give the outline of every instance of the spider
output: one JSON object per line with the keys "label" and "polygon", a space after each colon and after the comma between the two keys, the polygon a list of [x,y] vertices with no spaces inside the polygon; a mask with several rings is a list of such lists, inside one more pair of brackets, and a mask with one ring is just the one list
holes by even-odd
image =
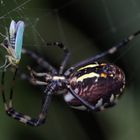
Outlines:
{"label": "spider", "polygon": [[[3,99],[5,107],[6,113],[13,118],[25,124],[33,126],[37,126],[41,125],[45,122],[47,115],[49,105],[51,101],[53,95],[57,95],[61,91],[64,96],[64,99],[67,104],[72,107],[78,109],[96,111],[100,111],[106,108],[113,106],[117,103],[118,98],[121,96],[125,86],[125,75],[123,71],[117,66],[113,64],[109,63],[103,63],[98,61],[102,59],[107,55],[115,53],[119,48],[123,47],[136,37],[140,32],[139,31],[129,36],[116,45],[103,52],[85,60],[78,63],[69,68],[64,72],[65,67],[70,54],[69,50],[64,46],[61,42],[47,43],[47,45],[55,47],[62,49],[64,53],[64,57],[61,63],[58,72],[54,67],[41,57],[35,53],[29,50],[23,49],[23,54],[27,54],[32,58],[37,61],[37,63],[48,71],[50,72],[42,72],[40,73],[33,70],[29,67],[28,68],[30,72],[31,77],[25,77],[29,80],[31,80],[34,85],[45,86],[43,102],[42,105],[41,110],[37,118],[33,118],[29,116],[19,112],[16,112],[12,105],[13,86],[11,89],[9,102],[7,102],[5,98],[5,93],[3,89]],[[2,87],[4,84],[4,74],[1,81]],[[15,76],[12,80],[15,81]]]}

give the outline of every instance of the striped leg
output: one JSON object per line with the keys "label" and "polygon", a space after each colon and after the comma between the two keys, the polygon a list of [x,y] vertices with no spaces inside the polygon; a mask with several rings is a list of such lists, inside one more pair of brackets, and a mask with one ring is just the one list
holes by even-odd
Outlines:
{"label": "striped leg", "polygon": [[[47,83],[42,81],[37,80],[34,76],[36,74],[32,73],[31,69],[30,72],[31,70],[30,75],[26,74],[27,73],[23,73],[19,71],[18,70],[18,74],[22,80],[24,80],[28,81],[33,85],[47,85]],[[46,73],[44,76],[44,74],[41,76],[37,76],[40,77],[46,76]],[[13,71],[13,70],[12,69],[12,71]],[[42,74],[42,73],[41,72],[41,74]]]}
{"label": "striped leg", "polygon": [[[46,61],[41,57],[39,56],[35,53],[24,48],[23,50],[22,48],[22,53],[25,54],[26,54],[32,58],[32,59],[36,60],[37,63],[41,66],[47,69],[52,73],[55,74],[57,73],[56,69],[52,66]],[[46,46],[50,46],[57,47],[63,50],[64,52],[64,57],[59,69],[59,74],[62,74],[65,66],[68,60],[70,54],[68,49],[61,43],[59,42],[51,42],[46,44],[48,45]]]}
{"label": "striped leg", "polygon": [[[2,72],[1,86],[2,88],[1,87],[2,91],[2,94],[5,110],[8,115],[13,118],[25,124],[33,126],[38,126],[44,123],[46,118],[48,104],[50,100],[50,95],[52,94],[46,94],[45,100],[43,104],[43,108],[39,114],[38,118],[36,119],[34,119],[29,116],[19,112],[15,111],[14,107],[13,109],[12,100],[13,96],[14,86],[15,81],[17,72],[17,68],[16,68],[13,78],[12,82],[12,86],[10,92],[10,98],[8,102],[6,100],[4,86],[5,71]],[[45,111],[44,109],[45,107]]]}
{"label": "striped leg", "polygon": [[22,53],[27,55],[33,59],[38,63],[38,65],[44,68],[49,70],[51,73],[56,74],[57,73],[56,69],[52,66],[46,61],[41,57],[39,56],[35,53],[31,51],[24,48],[23,50],[22,48]]}
{"label": "striped leg", "polygon": [[[9,116],[25,124],[32,126],[39,126],[45,123],[47,112],[48,107],[50,100],[50,95],[47,95],[46,99],[43,105],[43,108],[39,114],[37,118],[32,118],[29,116],[19,112],[16,112],[12,106],[7,108],[7,109],[6,111]],[[44,109],[45,107],[45,111]]]}
{"label": "striped leg", "polygon": [[[129,36],[116,45],[112,47],[106,51],[95,56],[85,60],[77,64],[76,64],[68,69],[64,74],[65,76],[69,76],[74,70],[85,65],[92,63],[100,59],[101,59],[107,55],[115,53],[119,48],[123,47],[136,37],[139,33],[140,35],[140,31],[137,32]],[[68,90],[69,90],[72,95],[77,99],[86,107],[88,108],[86,109],[95,110],[97,109],[84,100],[74,92],[74,91],[71,87],[70,85],[66,85]]]}
{"label": "striped leg", "polygon": [[100,53],[95,56],[85,60],[77,64],[76,64],[72,67],[68,69],[65,73],[65,75],[67,75],[72,71],[75,69],[84,65],[86,65],[90,63],[94,62],[100,59],[101,59],[106,56],[114,53],[119,49],[125,46],[131,41],[138,35],[140,34],[140,31],[135,32],[134,34],[132,34],[124,39],[119,43],[114,46],[113,46],[107,50],[102,53]]}
{"label": "striped leg", "polygon": [[94,107],[90,104],[84,100],[79,96],[75,93],[75,92],[71,87],[70,85],[66,85],[67,88],[73,96],[81,102],[87,109],[88,110],[93,110],[94,112],[95,108],[96,107]]}
{"label": "striped leg", "polygon": [[47,46],[52,46],[57,47],[63,50],[64,54],[64,57],[62,62],[61,63],[59,70],[59,74],[61,75],[62,74],[68,60],[70,53],[68,49],[62,44],[64,43],[58,42],[55,42],[51,43],[47,43]]}
{"label": "striped leg", "polygon": [[24,73],[18,73],[20,74],[20,78],[23,80],[29,81],[31,84],[36,85],[43,85],[41,86],[45,85],[46,87],[47,83],[42,81],[36,80],[36,77],[35,79],[33,75],[32,77],[32,73],[31,76],[28,75]]}
{"label": "striped leg", "polygon": [[[52,78],[49,74],[45,73],[37,73],[37,72],[33,70],[28,66],[28,70],[30,71],[31,78],[30,79],[32,80],[30,80],[32,84],[37,85],[44,85],[45,86],[46,84],[46,87],[48,83],[47,82],[47,77],[48,79]],[[37,80],[35,77],[44,77],[44,81]]]}

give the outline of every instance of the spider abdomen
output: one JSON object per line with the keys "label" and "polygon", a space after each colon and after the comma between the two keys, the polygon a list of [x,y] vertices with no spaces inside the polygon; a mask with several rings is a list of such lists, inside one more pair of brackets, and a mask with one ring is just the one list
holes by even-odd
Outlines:
{"label": "spider abdomen", "polygon": [[[125,86],[125,76],[123,72],[120,68],[115,65],[106,63],[91,63],[93,64],[89,64],[78,69],[71,74],[69,78],[69,81],[72,88],[75,92],[76,94],[94,107],[96,111],[101,110],[108,107],[113,106],[116,102],[118,98],[122,93],[123,90]],[[64,95],[64,97],[65,101],[71,106],[75,108],[84,109],[86,109],[81,103],[80,101],[72,96],[69,92]]]}

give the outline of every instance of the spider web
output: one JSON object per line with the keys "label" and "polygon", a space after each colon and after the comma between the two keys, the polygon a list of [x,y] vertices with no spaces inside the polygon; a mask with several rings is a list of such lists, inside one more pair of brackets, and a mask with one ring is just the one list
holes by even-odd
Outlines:
{"label": "spider web", "polygon": [[[39,52],[43,51],[43,47],[46,48],[46,41],[47,43],[50,39],[53,43],[53,41],[61,41],[66,44],[67,44],[66,38],[64,34],[64,30],[62,26],[62,22],[60,18],[58,13],[59,11],[60,10],[76,2],[72,0],[68,2],[59,8],[45,8],[40,5],[40,6],[31,6],[35,3],[34,2],[33,0],[20,0],[22,1],[14,0],[9,1],[7,0],[0,0],[0,10],[1,8],[0,17],[0,32],[1,34],[6,36],[8,31],[9,31],[9,27],[11,20],[16,20],[14,21],[22,20],[25,22],[25,26],[24,39],[23,47],[30,49],[32,48]],[[4,38],[2,35],[0,38],[0,42],[1,42],[5,39]],[[4,57],[3,54],[2,57]]]}
{"label": "spider web", "polygon": [[[66,45],[70,43],[67,41],[67,37],[63,26],[62,25],[62,20],[63,20],[59,15],[59,11],[70,6],[71,5],[81,0],[72,0],[67,2],[63,5],[60,7],[56,9],[46,8],[40,6],[36,7],[33,8],[32,4],[36,1],[34,0],[0,0],[0,32],[5,35],[6,35],[6,30],[10,29],[9,28],[9,23],[10,23],[12,19],[18,21],[18,20],[22,20],[25,22],[26,26],[24,36],[24,47],[26,47],[30,49],[34,49],[39,52],[43,50],[46,46],[46,42],[49,41],[56,41],[60,40],[66,44]],[[115,37],[109,37],[110,34],[118,32],[118,30],[123,28],[129,24],[136,22],[136,20],[140,19],[139,16],[139,10],[136,5],[134,8],[132,17],[128,22],[127,19],[124,23],[123,17],[122,15],[122,19],[117,20],[111,11],[109,5],[105,2],[108,0],[101,0],[101,2],[104,6],[105,7],[104,12],[106,19],[101,20],[103,19],[97,18],[95,21],[99,24],[105,20],[107,20],[107,26],[98,26],[94,24],[95,28],[98,27],[97,30],[100,32],[95,32],[96,36],[93,35],[97,41],[98,42],[102,42],[102,45],[105,41],[107,37],[110,42],[112,43],[108,43],[110,46],[117,42],[116,39]],[[93,48],[96,46],[93,46],[93,42],[89,42],[94,39],[90,37],[89,36],[88,41],[87,41],[79,43],[81,41],[76,42],[74,37],[73,36],[73,41],[74,43],[70,46],[77,47],[73,56],[74,57],[79,57],[79,53],[77,56],[77,51],[78,53],[81,49],[84,53],[81,52],[81,55],[84,55],[85,52],[87,52],[87,56],[84,57],[86,58],[90,56],[90,55],[93,56]],[[138,28],[140,28],[135,26],[135,30],[131,28],[129,33],[124,32],[128,29],[122,31],[126,34],[121,36],[121,37],[117,39],[119,42],[124,37],[130,33],[132,33],[138,29]],[[132,48],[132,46],[126,49],[125,49],[121,55],[121,57]],[[125,7],[130,1],[133,2],[135,6],[136,4],[137,5],[134,0],[131,0],[124,3]],[[2,42],[4,38],[0,35],[0,42]],[[90,29],[92,33],[93,31],[93,27],[92,29],[90,25],[89,27],[89,31]],[[85,20],[86,18],[89,25],[90,23],[90,19],[89,21],[86,17]],[[88,50],[88,46],[92,46],[91,49]],[[102,51],[106,49],[100,47]],[[95,13],[95,12],[91,14],[101,14],[99,13]],[[134,69],[132,73],[133,74],[135,74]],[[5,57],[2,55],[0,55],[0,57]],[[76,15],[77,17],[78,19],[78,13],[77,16],[76,14],[72,16]],[[83,12],[87,12],[85,9]],[[99,27],[103,27],[100,29],[99,31]],[[118,60],[119,57],[115,58]],[[76,8],[78,11],[78,6]],[[79,50],[77,48],[80,46]],[[130,16],[126,16],[127,18]],[[80,27],[82,28],[84,25]],[[106,47],[109,48],[109,46]],[[81,60],[81,58],[78,59]],[[92,21],[91,24],[93,23]],[[76,44],[75,46],[73,45]]]}
{"label": "spider web", "polygon": [[[25,0],[18,2],[20,1],[14,0],[9,1],[1,0],[0,1],[0,10],[1,8],[0,17],[0,32],[3,36],[1,36],[0,39],[1,43],[4,39],[6,35],[7,36],[9,29],[9,27],[11,20],[16,20],[14,21],[23,20],[25,23],[25,30],[26,30],[24,34],[24,46],[22,47],[28,47],[30,50],[32,47],[37,50],[41,50],[41,47],[38,46],[45,46],[45,41],[46,43],[44,36],[40,34],[40,32],[38,28],[37,27],[38,24],[44,15],[46,16],[50,14],[50,9],[49,11],[47,10],[36,8],[37,9],[30,8],[30,4],[34,3],[33,2],[32,0]],[[1,58],[5,59],[3,53],[1,54]],[[35,14],[33,15],[32,13],[34,12]]]}
{"label": "spider web", "polygon": [[[25,44],[25,46],[35,46],[35,47],[39,45],[39,42],[45,43],[45,41],[42,35],[41,35],[36,27],[39,21],[39,17],[37,16],[31,17],[31,15],[26,14],[27,11],[33,9],[28,9],[28,4],[32,3],[31,2],[31,0],[28,0],[20,2],[20,3],[16,0],[12,0],[9,2],[7,2],[2,0],[0,1],[1,5],[1,11],[3,11],[1,15],[0,14],[1,29],[3,33],[1,34],[5,34],[6,31],[4,30],[8,30],[9,26],[9,24],[12,19],[17,21],[18,20],[23,20],[25,22],[27,30],[29,30],[29,35],[25,34],[25,37],[27,40]],[[30,43],[28,38],[30,38],[32,41],[32,43]]]}
{"label": "spider web", "polygon": [[[46,47],[46,42],[51,40],[56,41],[61,40],[65,45],[69,45],[69,41],[67,39],[67,34],[63,31],[65,30],[63,26],[62,25],[63,19],[59,16],[59,12],[64,10],[63,9],[69,8],[71,5],[75,5],[77,11],[79,10],[78,7],[82,3],[84,6],[84,3],[79,0],[70,0],[66,2],[65,2],[61,5],[59,5],[59,8],[49,8],[52,6],[48,6],[44,7],[41,5],[37,5],[36,2],[34,7],[33,5],[35,1],[31,0],[20,0],[22,1],[14,0],[0,0],[0,32],[5,35],[7,30],[9,29],[9,23],[10,23],[12,19],[18,21],[18,20],[22,20],[25,22],[26,26],[24,36],[24,47],[36,49],[34,50],[39,51],[43,51],[42,47]],[[117,24],[111,12],[111,9],[109,3],[105,0],[101,0],[100,2],[99,0],[100,6],[100,7],[104,7],[103,11],[104,11],[105,20],[107,20],[107,27],[102,27],[102,29],[100,29],[97,35],[95,30],[95,32],[96,36],[94,36],[94,30],[90,27],[92,26],[86,27],[92,32],[87,35],[90,36],[84,46],[84,43],[83,45],[84,51],[86,46],[93,46],[93,42],[90,40],[93,40],[93,35],[96,42],[103,42],[111,33],[111,36],[113,32],[115,35],[117,31],[132,22],[136,21],[138,17],[138,13],[132,20],[128,22],[127,21]],[[135,13],[139,11],[139,10],[135,1],[130,0],[129,5],[133,5],[135,9]],[[89,14],[90,19],[91,17],[90,12],[92,11],[85,9],[85,14]],[[116,41],[114,37],[109,41],[114,45]],[[85,3],[85,8],[89,6],[90,9],[90,1],[86,2],[88,3]],[[87,51],[87,52],[93,56],[93,51]],[[88,24],[90,25],[90,21],[91,20],[87,19]],[[95,19],[97,23],[98,25],[99,23],[98,19]],[[81,48],[83,42],[80,44],[78,44]],[[1,37],[0,38],[1,43],[3,39],[2,37]],[[125,37],[126,33],[120,40],[119,41]],[[76,18],[78,12],[74,15]],[[96,29],[96,22],[94,25]],[[81,27],[85,26],[83,23]],[[92,38],[90,35],[93,33]],[[124,52],[128,51],[127,48]],[[96,13],[91,12],[95,15]],[[75,39],[74,41],[73,41],[75,44]],[[76,46],[78,48],[76,44],[74,47]],[[90,55],[86,55],[89,57]],[[101,49],[104,50],[106,49]]]}

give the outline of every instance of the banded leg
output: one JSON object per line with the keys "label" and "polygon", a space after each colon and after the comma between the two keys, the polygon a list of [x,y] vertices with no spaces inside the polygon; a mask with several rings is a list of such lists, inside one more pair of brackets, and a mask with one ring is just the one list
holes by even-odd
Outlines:
{"label": "banded leg", "polygon": [[56,74],[57,73],[56,69],[52,66],[46,61],[41,57],[39,56],[35,53],[31,51],[24,48],[23,50],[22,48],[22,53],[27,55],[36,61],[38,64],[39,65],[44,68],[49,70],[51,73]]}
{"label": "banded leg", "polygon": [[45,99],[46,99],[43,105],[43,109],[39,114],[37,118],[32,118],[29,116],[19,112],[15,111],[15,110],[11,105],[11,109],[9,106],[6,111],[9,116],[21,122],[22,123],[32,126],[39,126],[45,123],[47,112],[48,107],[50,100],[50,95],[47,95]]}
{"label": "banded leg", "polygon": [[[47,113],[47,109],[51,98],[51,93],[52,91],[53,89],[51,88],[52,90],[47,90],[46,92],[48,93],[44,94],[47,96],[45,96],[45,100],[44,100],[42,109],[37,118],[37,119],[32,118],[29,116],[19,112],[15,111],[14,107],[13,109],[12,100],[13,96],[14,84],[16,76],[17,70],[16,68],[15,73],[13,77],[13,81],[12,79],[13,84],[10,91],[10,99],[8,103],[6,100],[4,88],[4,85],[5,71],[3,71],[2,76],[1,83],[2,91],[2,95],[5,108],[6,113],[11,117],[25,124],[33,126],[38,126],[44,123],[46,118]],[[49,88],[50,89],[50,86]]]}
{"label": "banded leg", "polygon": [[47,43],[48,46],[54,46],[58,47],[64,51],[64,57],[62,62],[61,63],[59,70],[59,74],[61,75],[62,74],[68,60],[70,53],[68,49],[63,45],[63,43],[58,42],[54,42],[52,43]]}
{"label": "banded leg", "polygon": [[[48,80],[52,77],[48,74],[46,73],[38,73],[30,68],[29,66],[28,69],[30,72],[31,78],[31,82],[35,85],[46,85],[46,87],[48,83],[47,82],[47,78]],[[46,81],[35,80],[37,79],[33,76],[40,77],[44,77],[44,80]]]}
{"label": "banded leg", "polygon": [[[26,49],[23,49],[22,52],[24,54],[26,54],[32,58],[37,61],[38,64],[47,69],[49,69],[49,71],[50,71],[54,74],[58,73],[57,72],[55,68],[53,67],[46,61],[42,58],[40,57],[35,53]],[[48,45],[46,46],[52,46],[57,47],[63,50],[64,52],[64,57],[59,69],[59,74],[62,74],[65,66],[68,60],[70,52],[69,54],[69,51],[62,43],[58,42],[51,42],[46,44]]]}
{"label": "banded leg", "polygon": [[32,84],[33,84],[35,83],[31,81],[34,80],[28,75],[25,73],[23,73],[19,72],[18,74],[22,80],[24,80],[28,81]]}
{"label": "banded leg", "polygon": [[[28,81],[33,85],[47,85],[47,83],[42,81],[36,80],[36,77],[35,79],[34,75],[37,76],[32,72],[31,71],[29,76],[28,74],[18,71],[18,74],[22,80],[24,80]],[[45,74],[46,75],[38,76],[39,77],[43,77],[47,75]],[[12,71],[13,71],[13,70],[12,69]],[[42,74],[42,73],[41,72],[41,74]],[[44,73],[43,72],[43,74],[44,74]]]}
{"label": "banded leg", "polygon": [[138,31],[133,34],[129,36],[124,39],[119,43],[112,47],[102,53],[100,53],[95,56],[85,60],[77,64],[76,64],[70,68],[65,72],[65,75],[69,75],[69,73],[75,69],[84,65],[86,65],[92,62],[94,62],[100,59],[101,59],[107,55],[113,54],[114,53],[120,49],[120,48],[125,46],[126,45],[131,41],[138,35],[140,34],[140,31]]}
{"label": "banded leg", "polygon": [[93,111],[97,108],[94,107],[83,99],[78,95],[77,95],[73,89],[72,89],[70,85],[66,85],[67,88],[73,96],[81,102],[87,109],[88,110],[93,110]]}
{"label": "banded leg", "polygon": [[16,68],[13,78],[12,82],[12,86],[10,90],[10,99],[9,104],[6,103],[5,90],[4,91],[5,81],[4,83],[5,77],[5,69],[2,73],[1,84],[2,89],[1,93],[2,92],[3,101],[4,103],[5,109],[7,112],[7,108],[11,106],[12,104],[13,91],[14,89],[15,80],[17,72],[17,68]]}
{"label": "banded leg", "polygon": [[[75,69],[91,63],[92,62],[94,62],[106,56],[106,55],[115,53],[119,48],[123,47],[127,44],[132,40],[139,34],[140,34],[140,31],[137,32],[129,36],[123,40],[118,44],[112,47],[106,51],[93,57],[79,63],[68,69],[64,74],[65,76],[69,76],[69,74],[71,74],[74,69],[75,71]],[[74,91],[71,87],[70,85],[66,85],[68,90],[70,91],[73,96],[77,99],[86,107],[88,108],[86,109],[95,110],[97,109],[90,104],[84,100],[74,92]]]}

